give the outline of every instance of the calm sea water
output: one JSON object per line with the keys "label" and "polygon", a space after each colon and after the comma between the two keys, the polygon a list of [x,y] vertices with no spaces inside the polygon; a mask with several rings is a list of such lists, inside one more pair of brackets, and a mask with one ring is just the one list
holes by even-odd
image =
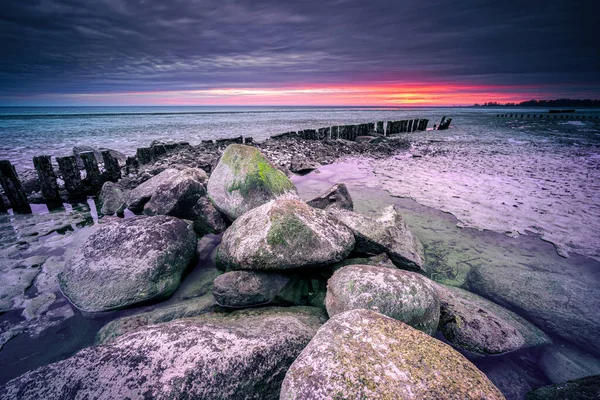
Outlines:
{"label": "calm sea water", "polygon": [[[0,107],[0,159],[9,159],[20,170],[33,168],[32,159],[35,155],[46,154],[57,156],[69,154],[75,145],[87,145],[110,148],[121,151],[129,155],[134,154],[137,147],[148,146],[153,140],[174,141],[187,141],[195,145],[202,140],[232,137],[242,135],[261,140],[282,132],[335,125],[415,118],[430,118],[430,127],[445,115],[452,117],[455,129],[435,134],[446,137],[470,137],[477,139],[493,136],[503,140],[518,140],[524,136],[536,139],[583,145],[600,142],[598,124],[593,122],[561,121],[538,121],[528,120],[508,122],[504,119],[495,118],[497,113],[515,112],[524,113],[547,113],[547,110],[531,109],[503,110],[463,108],[323,108],[297,107],[95,107]],[[600,110],[578,110],[578,115],[595,116],[600,114]],[[526,123],[529,129],[513,129]]]}

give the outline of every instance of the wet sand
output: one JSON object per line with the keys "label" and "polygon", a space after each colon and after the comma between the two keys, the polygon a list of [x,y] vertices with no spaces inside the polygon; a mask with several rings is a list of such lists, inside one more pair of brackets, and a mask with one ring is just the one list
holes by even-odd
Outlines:
{"label": "wet sand", "polygon": [[513,236],[534,233],[555,245],[559,254],[566,257],[572,252],[600,259],[600,234],[597,228],[600,224],[600,156],[594,148],[560,147],[547,147],[528,142],[517,142],[497,144],[488,142],[428,141],[414,145],[410,152],[398,155],[392,159],[373,161],[372,166],[375,175],[381,182],[384,189],[394,196],[411,198],[424,205],[451,213],[459,220],[459,226],[491,230]]}

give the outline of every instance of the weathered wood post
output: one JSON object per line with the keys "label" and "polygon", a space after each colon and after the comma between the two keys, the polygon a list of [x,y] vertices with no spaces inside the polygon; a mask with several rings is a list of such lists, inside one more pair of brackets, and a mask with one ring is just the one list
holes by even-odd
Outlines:
{"label": "weathered wood post", "polygon": [[95,157],[93,152],[84,152],[79,154],[83,162],[86,173],[86,177],[85,181],[89,189],[90,193],[96,194],[100,191],[103,184],[103,180]]}
{"label": "weathered wood post", "polygon": [[413,121],[412,120],[408,120],[408,126],[407,130],[409,133],[412,132],[412,125]]}
{"label": "weathered wood post", "polygon": [[31,213],[31,211],[25,191],[21,183],[14,167],[8,160],[0,160],[0,183],[6,195],[13,210],[24,213]]}
{"label": "weathered wood post", "polygon": [[56,174],[51,163],[51,156],[47,155],[42,155],[40,156],[33,157],[33,163],[37,173],[42,195],[47,201],[56,201],[60,199],[58,182]]}
{"label": "weathered wood post", "polygon": [[101,153],[103,158],[104,164],[104,180],[106,181],[117,182],[121,177],[121,170],[117,158],[113,156],[110,150],[102,150]]}
{"label": "weathered wood post", "polygon": [[376,133],[382,134],[386,133],[384,131],[384,122],[382,121],[378,121],[376,125]]}
{"label": "weathered wood post", "polygon": [[84,194],[84,190],[80,172],[77,165],[76,157],[73,154],[72,156],[60,157],[56,158],[59,168],[59,172],[64,182],[66,189],[70,196],[79,197]]}
{"label": "weathered wood post", "polygon": [[339,138],[339,126],[332,126],[331,129],[331,139],[335,139],[334,140]]}
{"label": "weathered wood post", "polygon": [[367,124],[368,128],[368,133],[376,131],[375,130],[375,123],[369,123]]}

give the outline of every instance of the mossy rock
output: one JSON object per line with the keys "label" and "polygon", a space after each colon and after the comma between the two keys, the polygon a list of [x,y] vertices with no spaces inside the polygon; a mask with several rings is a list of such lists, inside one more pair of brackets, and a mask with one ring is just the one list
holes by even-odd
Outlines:
{"label": "mossy rock", "polygon": [[440,304],[432,281],[414,272],[369,265],[350,265],[337,270],[329,280],[327,286],[326,305],[327,311],[330,317],[352,309],[369,309],[403,322],[430,335],[434,334],[437,329],[440,313]]}
{"label": "mossy rock", "polygon": [[297,193],[294,185],[283,172],[274,167],[266,157],[257,148],[237,144],[233,144],[226,148],[218,164],[212,173],[208,182],[208,194],[217,209],[228,216],[232,221],[246,212],[270,201],[286,193]]}
{"label": "mossy rock", "polygon": [[349,229],[331,218],[325,211],[315,209],[296,199],[280,198],[252,210],[238,218],[225,233],[217,252],[217,263],[222,269],[241,270],[276,270],[325,266],[345,259],[354,247],[354,238]]}
{"label": "mossy rock", "polygon": [[369,310],[357,309],[336,315],[321,327],[315,336],[294,362],[287,372],[281,388],[280,400],[345,399],[489,399],[505,399],[498,389],[467,359],[449,346],[399,321]]}

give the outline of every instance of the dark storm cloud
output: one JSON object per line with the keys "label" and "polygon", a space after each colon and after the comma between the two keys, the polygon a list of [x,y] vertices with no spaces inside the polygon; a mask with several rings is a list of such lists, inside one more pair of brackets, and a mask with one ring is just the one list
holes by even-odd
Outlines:
{"label": "dark storm cloud", "polygon": [[300,84],[371,83],[413,81],[497,85],[525,85],[561,84],[597,90],[600,83],[600,49],[596,38],[597,12],[591,7],[594,2],[536,1],[463,1],[299,0],[291,2],[276,0],[135,0],[4,0],[0,6],[0,41],[2,45],[0,64],[0,96],[42,93],[84,93],[119,91],[175,90],[227,87],[257,87]]}

